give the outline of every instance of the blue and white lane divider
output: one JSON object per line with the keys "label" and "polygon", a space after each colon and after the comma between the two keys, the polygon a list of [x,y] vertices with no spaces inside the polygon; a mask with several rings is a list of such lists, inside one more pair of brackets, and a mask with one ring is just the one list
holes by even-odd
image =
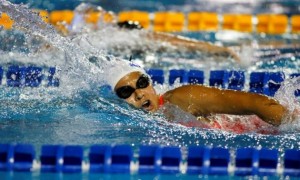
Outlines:
{"label": "blue and white lane divider", "polygon": [[288,149],[283,152],[273,149],[240,148],[236,149],[230,149],[218,147],[192,146],[185,148],[174,146],[144,145],[134,148],[129,145],[93,145],[88,148],[87,158],[84,154],[85,147],[78,145],[42,145],[40,156],[36,159],[36,153],[33,145],[27,144],[0,144],[0,171],[7,171],[45,172],[62,173],[106,173],[155,174],[159,173],[166,174],[191,174],[214,175],[226,175],[247,176],[251,175],[266,176],[300,176],[300,150],[294,149]]}
{"label": "blue and white lane divider", "polygon": [[[180,69],[171,69],[168,73],[168,77],[166,77],[165,72],[161,69],[148,69],[147,72],[151,77],[154,83],[159,84],[163,84],[167,83],[172,86],[177,81],[182,84],[205,84],[206,81],[209,86],[219,87],[225,89],[241,90],[273,96],[280,87],[282,82],[287,78],[294,78],[300,76],[300,73],[286,74],[283,72],[250,72],[249,79],[246,79],[245,71],[227,70],[211,70],[208,77],[206,79],[204,71],[195,69],[188,70]],[[58,87],[60,83],[59,78],[55,76],[56,71],[55,67],[44,68],[35,66],[21,66],[13,65],[4,70],[0,65],[0,85],[11,87],[38,87],[42,86],[51,87]],[[296,96],[300,96],[300,89],[294,92]],[[168,83],[164,80],[168,78]]]}

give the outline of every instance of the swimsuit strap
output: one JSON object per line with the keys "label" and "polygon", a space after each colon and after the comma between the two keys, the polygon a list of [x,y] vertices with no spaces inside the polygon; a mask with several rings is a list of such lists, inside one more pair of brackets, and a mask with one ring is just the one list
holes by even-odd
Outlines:
{"label": "swimsuit strap", "polygon": [[160,95],[159,100],[159,106],[162,106],[164,103],[163,95]]}

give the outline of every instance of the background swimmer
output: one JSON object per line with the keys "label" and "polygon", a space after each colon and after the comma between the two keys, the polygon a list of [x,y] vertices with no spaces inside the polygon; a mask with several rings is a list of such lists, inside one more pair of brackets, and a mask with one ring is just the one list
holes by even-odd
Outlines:
{"label": "background swimmer", "polygon": [[[99,42],[103,41],[105,45],[104,48],[113,49],[109,54],[124,56],[124,54],[135,54],[139,55],[152,50],[155,53],[172,51],[176,51],[186,53],[195,53],[200,58],[199,54],[211,55],[215,61],[228,61],[228,59],[232,60],[236,62],[240,62],[239,56],[229,48],[215,45],[211,43],[197,40],[169,33],[161,32],[155,32],[151,30],[144,29],[138,22],[134,21],[117,22],[117,18],[115,14],[106,11],[100,7],[98,7],[83,3],[77,7],[74,12],[74,17],[72,23],[67,27],[68,33],[64,32],[64,35],[79,36],[80,34],[96,32],[95,37],[91,37],[90,42],[96,41],[92,44],[96,46]],[[89,12],[100,12],[102,15],[110,13],[114,20],[111,22],[104,22],[103,20],[99,19],[96,27],[84,22]],[[134,40],[136,40],[137,47],[132,46]],[[124,38],[124,31],[126,32],[125,36],[128,38]],[[132,48],[132,52],[127,52]],[[134,33],[129,33],[130,31],[134,31]],[[114,43],[114,38],[117,39]],[[134,39],[138,37],[138,40]],[[100,47],[101,50],[104,47]],[[117,51],[122,51],[118,53]]]}
{"label": "background swimmer", "polygon": [[[147,31],[146,37],[149,39],[156,41],[163,42],[167,42],[174,46],[178,48],[185,48],[189,51],[199,51],[204,52],[209,54],[213,54],[216,56],[230,57],[234,59],[236,62],[240,62],[240,59],[236,53],[235,53],[231,50],[225,47],[213,45],[213,44],[207,42],[196,40],[181,36],[172,34],[170,33],[161,32]],[[142,29],[142,27],[138,22],[134,21],[123,21],[125,22],[121,22],[117,23],[120,28],[132,30],[133,29]]]}

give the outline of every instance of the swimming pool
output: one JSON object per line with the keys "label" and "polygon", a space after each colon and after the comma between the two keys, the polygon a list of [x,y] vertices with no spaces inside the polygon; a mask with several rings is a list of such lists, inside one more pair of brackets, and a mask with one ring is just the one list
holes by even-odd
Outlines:
{"label": "swimming pool", "polygon": [[[0,87],[1,106],[0,113],[1,143],[33,144],[39,156],[42,146],[46,144],[82,145],[86,154],[90,146],[97,144],[127,144],[136,149],[141,145],[147,145],[176,146],[184,149],[190,146],[199,145],[237,149],[243,147],[254,147],[274,149],[278,149],[280,153],[287,149],[299,149],[299,129],[291,125],[280,129],[280,133],[273,135],[252,132],[240,134],[222,131],[188,127],[175,123],[166,122],[162,115],[150,115],[132,108],[116,97],[107,86],[102,86],[104,77],[100,62],[89,58],[95,56],[105,60],[112,58],[105,53],[112,51],[107,47],[105,51],[100,51],[96,48],[107,44],[95,41],[90,44],[78,45],[72,40],[95,39],[103,33],[108,33],[107,30],[77,38],[70,39],[62,37],[51,28],[46,26],[33,14],[21,6],[9,5],[1,8],[11,13],[18,19],[19,27],[25,27],[26,31],[1,31],[1,38],[10,43],[2,44],[1,50],[2,83]],[[165,81],[168,81],[171,69],[182,69],[187,71],[194,68],[204,72],[204,83],[209,84],[210,71],[220,69],[245,71],[245,89],[249,89],[250,74],[255,71],[285,72],[286,78],[293,73],[299,73],[299,59],[297,47],[269,48],[260,48],[252,44],[241,49],[241,57],[249,58],[249,62],[241,66],[229,60],[218,63],[210,61],[214,56],[201,55],[206,61],[199,61],[195,58],[198,54],[179,55],[171,51],[169,54],[154,54],[155,61],[150,61],[153,54],[145,54],[147,61],[134,55],[136,61],[143,64],[147,68],[158,68],[163,70]],[[227,33],[233,37],[237,37],[235,41],[227,42],[225,38],[225,32],[217,33],[202,33],[184,33],[184,35],[197,38],[236,45],[241,35],[231,32]],[[297,41],[298,37],[271,36],[258,37],[245,35],[242,42],[247,42],[247,38],[255,38],[264,40],[268,39],[285,42]],[[37,75],[32,75],[26,84],[26,74],[14,80],[16,74],[24,72],[38,72]],[[123,42],[127,43],[135,43],[134,34],[127,34],[131,38]],[[156,87],[161,91],[173,87],[166,84],[162,87]],[[103,175],[103,178],[113,178],[118,175]],[[44,46],[48,43],[54,45],[53,49]],[[10,84],[10,80],[21,84],[16,85]],[[34,85],[30,82],[38,82],[38,88]],[[84,178],[94,175],[83,174]],[[17,172],[14,176],[25,175]],[[52,173],[50,176],[61,176]],[[181,178],[189,178],[188,174]],[[46,47],[41,51],[39,47]],[[255,56],[248,56],[254,52]],[[128,57],[128,53],[124,57]],[[31,176],[35,176],[34,172]]]}

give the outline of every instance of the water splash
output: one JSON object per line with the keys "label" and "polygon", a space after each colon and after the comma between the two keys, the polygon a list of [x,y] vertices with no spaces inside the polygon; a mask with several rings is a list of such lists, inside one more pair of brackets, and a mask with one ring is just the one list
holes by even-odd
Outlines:
{"label": "water splash", "polygon": [[[106,61],[105,55],[95,48],[89,47],[89,51],[83,51],[81,47],[75,43],[71,41],[71,39],[67,37],[63,37],[55,31],[53,27],[46,23],[35,13],[34,13],[25,6],[20,6],[12,4],[10,2],[2,0],[2,2],[0,5],[0,11],[6,13],[15,21],[14,28],[20,30],[26,34],[26,37],[36,36],[41,38],[51,46],[51,48],[45,47],[46,54],[49,55],[49,51],[52,54],[58,54],[61,58],[57,61],[52,59],[53,65],[57,63],[62,66],[57,67],[63,72],[61,75],[61,81],[63,81],[62,85],[72,92],[77,90],[80,88],[88,88],[91,84],[95,84],[100,83],[98,78],[93,78],[96,77],[103,76],[103,66],[96,66],[89,61],[89,57],[97,57],[99,61]],[[29,54],[28,59],[33,57]],[[63,63],[59,63],[63,59]],[[78,80],[80,81],[80,85],[78,84]],[[86,46],[89,44],[85,44]],[[45,56],[41,57],[44,58]]]}
{"label": "water splash", "polygon": [[[206,145],[228,147],[254,147],[261,146],[271,148],[299,148],[299,134],[280,134],[276,136],[251,133],[240,135],[223,131],[187,127],[174,123],[167,122],[164,117],[157,115],[151,115],[132,108],[106,91],[102,94],[93,89],[99,85],[103,79],[103,68],[109,60],[113,61],[114,58],[95,48],[88,35],[83,34],[73,39],[59,35],[50,25],[44,23],[36,14],[31,12],[27,7],[14,5],[5,0],[0,0],[0,11],[8,13],[16,22],[15,27],[26,34],[27,42],[33,37],[39,37],[45,42],[51,45],[52,49],[47,49],[43,52],[36,52],[32,49],[28,52],[1,52],[1,62],[11,63],[14,58],[16,63],[36,63],[43,66],[51,66],[56,65],[60,70],[59,75],[63,83],[59,89],[40,88],[36,89],[4,89],[1,93],[1,102],[6,106],[1,106],[0,115],[1,142],[26,142],[35,144],[58,143],[68,144],[73,143],[87,145],[101,143],[108,143],[149,144],[174,145],[184,146],[191,145]],[[124,42],[129,43],[135,38],[137,46],[142,45],[136,33],[132,32],[133,39]],[[99,45],[104,42],[91,38]],[[108,49],[109,45],[104,43],[103,49]],[[106,31],[113,28],[107,27]],[[16,114],[10,115],[15,110]],[[126,35],[120,31],[120,35]],[[5,117],[10,120],[5,121]]]}
{"label": "water splash", "polygon": [[279,102],[287,108],[288,112],[286,116],[283,121],[283,123],[281,126],[281,130],[287,132],[291,132],[300,131],[300,106],[298,98],[295,96],[295,92],[300,89],[300,77],[296,77],[292,78],[287,78],[281,85],[279,89],[275,94],[275,98],[279,100]]}

